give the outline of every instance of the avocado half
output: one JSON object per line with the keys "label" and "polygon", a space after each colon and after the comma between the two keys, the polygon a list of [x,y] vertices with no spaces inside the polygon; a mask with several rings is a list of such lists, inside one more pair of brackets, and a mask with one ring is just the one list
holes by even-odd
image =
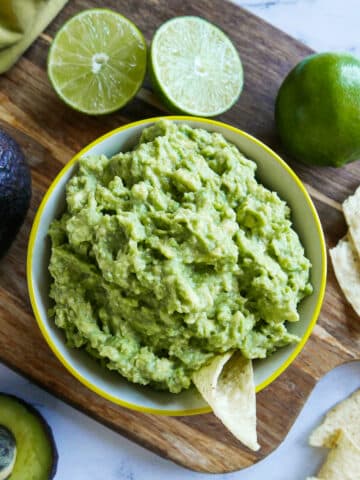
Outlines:
{"label": "avocado half", "polygon": [[52,480],[56,473],[58,456],[57,449],[51,429],[39,412],[30,405],[17,397],[8,394],[0,393],[0,480]]}
{"label": "avocado half", "polygon": [[0,258],[5,254],[15,237],[24,220],[30,204],[31,194],[31,176],[30,171],[23,154],[17,142],[6,133],[0,129]]}

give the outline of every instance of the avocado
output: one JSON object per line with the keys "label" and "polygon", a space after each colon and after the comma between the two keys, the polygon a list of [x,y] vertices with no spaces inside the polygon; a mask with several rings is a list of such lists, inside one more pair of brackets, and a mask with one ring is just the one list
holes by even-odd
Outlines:
{"label": "avocado", "polygon": [[30,171],[23,154],[17,142],[6,133],[0,129],[0,259],[10,246],[23,222],[29,207],[31,196],[31,178]]}
{"label": "avocado", "polygon": [[4,426],[0,426],[0,480],[4,480],[8,479],[10,475],[13,470],[15,463],[17,450],[16,447],[16,442],[15,438],[11,432]]}
{"label": "avocado", "polygon": [[14,396],[2,393],[0,393],[0,480],[4,480],[8,478],[11,480],[49,480],[53,479],[56,473],[58,456],[55,442],[51,429],[45,420],[37,410],[26,402]]}

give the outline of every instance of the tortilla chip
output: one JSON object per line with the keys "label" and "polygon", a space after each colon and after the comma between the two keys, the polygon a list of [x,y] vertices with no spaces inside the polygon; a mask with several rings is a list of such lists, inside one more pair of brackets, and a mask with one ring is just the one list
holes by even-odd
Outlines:
{"label": "tortilla chip", "polygon": [[327,413],[322,424],[317,427],[312,433],[309,439],[310,445],[316,447],[323,447],[332,448],[336,443],[339,430],[343,430],[351,439],[356,444],[360,446],[360,389],[353,393],[350,397],[339,403]]}
{"label": "tortilla chip", "polygon": [[360,259],[349,235],[347,235],[342,239],[340,240],[336,247],[335,247],[329,251],[332,261],[336,277],[343,292],[348,301],[359,316],[360,316]]}
{"label": "tortilla chip", "polygon": [[349,231],[353,240],[355,248],[357,252],[358,256],[360,256],[360,187],[358,187],[354,194],[346,199],[342,205],[345,218],[347,223],[349,227]]}
{"label": "tortilla chip", "polygon": [[239,352],[233,353],[232,352],[217,356],[209,363],[193,374],[193,382],[203,397],[210,406],[215,414],[232,434],[245,445],[251,449],[257,451],[260,447],[257,442],[256,423],[256,401],[255,388],[252,364],[251,360],[245,359]]}
{"label": "tortilla chip", "polygon": [[344,431],[341,431],[335,447],[331,449],[329,454],[324,464],[319,471],[318,476],[327,480],[353,480],[360,479],[360,449]]}

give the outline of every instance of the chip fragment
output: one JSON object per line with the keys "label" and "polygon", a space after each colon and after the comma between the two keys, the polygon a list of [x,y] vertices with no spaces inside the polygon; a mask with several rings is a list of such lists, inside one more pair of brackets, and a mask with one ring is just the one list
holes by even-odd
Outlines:
{"label": "chip fragment", "polygon": [[319,477],[325,480],[360,480],[360,449],[358,445],[356,445],[346,432],[341,430],[338,435],[335,446],[330,451],[325,462],[318,473]]}
{"label": "chip fragment", "polygon": [[222,355],[216,356],[207,364],[198,371],[194,373],[192,378],[195,385],[200,393],[210,406],[215,414],[232,434],[246,446],[255,451],[259,449],[260,447],[257,441],[256,422],[256,400],[255,387],[252,364],[251,360],[245,359],[239,352],[229,352]]}
{"label": "chip fragment", "polygon": [[342,238],[336,246],[329,251],[332,261],[336,277],[343,292],[348,301],[352,306],[356,313],[360,316],[360,259],[348,233],[344,238]]}
{"label": "chip fragment", "polygon": [[349,197],[344,201],[342,206],[344,214],[347,224],[349,228],[349,232],[353,241],[357,253],[360,257],[360,185],[353,195]]}
{"label": "chip fragment", "polygon": [[345,431],[350,438],[358,445],[360,445],[360,388],[349,397],[328,411],[323,422],[313,431],[309,439],[310,445],[316,447],[324,447],[331,448],[335,445],[339,430]]}

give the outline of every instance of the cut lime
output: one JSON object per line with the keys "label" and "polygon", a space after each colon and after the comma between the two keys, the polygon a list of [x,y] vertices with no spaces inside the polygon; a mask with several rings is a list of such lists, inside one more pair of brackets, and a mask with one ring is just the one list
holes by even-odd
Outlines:
{"label": "cut lime", "polygon": [[243,71],[241,61],[235,47],[227,36],[218,28],[202,18],[189,16],[174,18],[166,22],[156,31],[151,45],[150,58],[150,70],[154,87],[168,108],[177,112],[207,117],[218,115],[229,109],[237,100],[242,90],[243,84]]}
{"label": "cut lime", "polygon": [[112,112],[123,106],[136,94],[142,83],[146,72],[146,44],[143,36],[136,26],[126,18],[116,12],[106,9],[91,9],[83,11],[69,20],[60,30],[53,41],[48,58],[48,72],[51,83],[58,94],[68,105],[79,111],[89,114],[103,114]]}

